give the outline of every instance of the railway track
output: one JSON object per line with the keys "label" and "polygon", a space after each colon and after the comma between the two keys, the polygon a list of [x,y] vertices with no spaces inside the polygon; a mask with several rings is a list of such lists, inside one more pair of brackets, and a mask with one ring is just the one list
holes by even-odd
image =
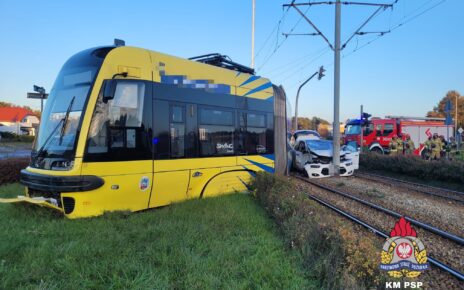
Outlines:
{"label": "railway track", "polygon": [[437,187],[408,181],[391,177],[370,173],[360,173],[358,172],[354,175],[357,177],[369,180],[383,183],[388,185],[395,184],[399,184],[409,189],[425,194],[457,202],[464,203],[464,192]]}
{"label": "railway track", "polygon": [[[397,218],[403,215],[352,195],[326,186],[314,181],[293,174],[293,177],[306,183],[308,183],[321,189],[349,199],[368,207]],[[361,219],[329,202],[314,195],[309,193],[305,193],[309,198],[327,207],[352,221],[365,227],[377,235],[387,239],[389,235],[366,221]],[[464,238],[453,234],[411,218],[405,217],[410,223],[422,228],[425,230],[461,246],[464,245]],[[464,273],[460,272],[460,271],[433,257],[429,253],[428,258],[429,263],[459,279],[459,280],[464,281]]]}

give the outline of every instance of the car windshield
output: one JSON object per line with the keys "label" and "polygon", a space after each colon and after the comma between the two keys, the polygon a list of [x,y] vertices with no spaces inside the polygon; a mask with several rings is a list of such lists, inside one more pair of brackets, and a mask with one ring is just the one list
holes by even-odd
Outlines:
{"label": "car windshield", "polygon": [[360,132],[360,125],[347,125],[345,129],[345,135],[356,135],[360,134],[361,130]]}
{"label": "car windshield", "polygon": [[343,147],[345,151],[352,152],[357,152],[357,142],[355,141],[351,141],[349,142]]}
{"label": "car windshield", "polygon": [[[41,122],[37,139],[34,146],[34,151],[42,150],[49,155],[68,156],[74,154],[76,140],[80,127],[80,123],[85,104],[103,59],[96,51],[92,49],[81,52],[70,58],[65,64],[61,70],[48,97]],[[66,122],[65,118],[68,107],[70,109]]]}
{"label": "car windshield", "polygon": [[327,140],[306,140],[306,143],[310,150],[332,150],[332,142]]}

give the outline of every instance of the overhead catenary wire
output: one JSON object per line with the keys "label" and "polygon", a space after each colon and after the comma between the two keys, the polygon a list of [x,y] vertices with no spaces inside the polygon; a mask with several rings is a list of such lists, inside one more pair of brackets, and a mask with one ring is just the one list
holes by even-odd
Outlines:
{"label": "overhead catenary wire", "polygon": [[283,12],[282,16],[270,33],[267,37],[263,44],[262,44],[260,48],[255,55],[255,59],[257,58],[266,46],[266,45],[274,34],[281,24],[285,18],[288,13],[288,8],[287,10]]}
{"label": "overhead catenary wire", "polygon": [[[379,32],[379,35],[363,44],[355,46],[357,47],[346,54],[343,55],[342,58],[345,58],[360,50],[374,42],[386,34],[391,32],[416,19],[431,10],[442,4],[448,0],[441,0],[435,4],[423,10],[420,10],[425,7],[436,0],[430,0],[422,4],[413,10],[409,11],[407,15],[403,16],[401,21],[396,23],[388,29],[384,31]],[[286,88],[290,89],[296,86],[300,81],[295,82]],[[333,64],[333,60],[332,62],[324,65],[325,68],[330,68]]]}
{"label": "overhead catenary wire", "polygon": [[[396,24],[392,26],[388,29],[379,33],[379,35],[375,38],[357,47],[343,56],[343,58],[347,57],[367,46],[376,41],[383,36],[394,31],[395,30],[412,21],[416,19],[431,10],[442,4],[448,0],[441,0],[435,4],[420,12],[416,14],[413,13],[419,10],[428,4],[434,1],[435,0],[431,0],[421,5],[410,13],[409,15],[413,14],[415,15],[409,16],[403,16],[403,20]],[[371,32],[366,32],[368,33],[363,33],[366,34]]]}
{"label": "overhead catenary wire", "polygon": [[307,61],[303,63],[296,68],[290,71],[290,73],[284,74],[282,78],[280,80],[281,83],[287,80],[298,73],[301,72],[306,69],[310,69],[309,65],[314,63],[315,61],[319,59],[330,51],[330,49],[327,45],[324,49],[320,50],[320,51],[315,57],[311,58]]}
{"label": "overhead catenary wire", "polygon": [[[278,43],[278,41],[279,29],[286,16],[287,15],[290,8],[290,7],[284,11],[280,19],[275,26],[271,32],[268,36],[263,44],[258,51],[254,57],[256,59],[260,54],[266,46],[266,45],[271,38],[277,30],[277,32],[276,37],[277,35],[276,43]],[[292,0],[292,3],[296,2],[294,1],[296,0]]]}
{"label": "overhead catenary wire", "polygon": [[[282,65],[272,68],[265,70],[268,72],[267,76],[272,76],[282,72],[286,75],[290,71],[293,71],[295,69],[295,65],[299,68],[302,64],[306,64],[306,62],[311,60],[313,56],[317,56],[322,52],[329,49],[326,45],[322,48],[317,50],[296,58]],[[285,71],[290,66],[289,71]]]}
{"label": "overhead catenary wire", "polygon": [[[386,34],[391,32],[408,23],[419,17],[427,12],[444,3],[447,0],[441,0],[437,3],[423,10],[422,9],[435,0],[430,0],[425,3],[423,3],[416,8],[412,10],[407,12],[407,14],[402,17],[401,21],[397,22],[387,30],[378,32],[378,36],[371,39],[365,43],[358,43],[354,49],[341,57],[345,58],[351,55],[355,52],[360,50],[365,47],[374,42]],[[285,72],[280,80],[280,84],[284,82],[296,74],[300,73],[309,68],[301,65],[296,68],[292,68],[289,73]],[[271,74],[272,74],[297,62],[303,58],[298,58],[286,64],[281,66],[274,70],[271,70]],[[299,84],[301,80],[299,80],[287,86],[286,85],[287,90],[292,88]],[[357,35],[376,34],[375,32],[364,32],[358,31],[361,32]],[[325,69],[333,66],[333,60],[332,62],[324,65]],[[324,53],[323,54],[327,53],[328,47],[323,48]],[[379,11],[380,13],[375,14],[375,17],[379,15],[384,11]],[[312,57],[309,62],[310,63],[314,62]],[[317,55],[316,59],[318,59],[322,56]],[[309,63],[304,62],[305,66]],[[391,4],[393,4],[400,1],[396,1]],[[405,10],[403,5],[403,12]]]}
{"label": "overhead catenary wire", "polygon": [[[284,37],[282,41],[280,43],[276,43],[276,45],[274,49],[270,55],[266,58],[265,59],[261,65],[257,68],[257,70],[261,70],[275,54],[285,42],[286,41],[288,37]],[[296,28],[303,18],[304,17],[300,17],[290,31],[291,34],[294,30]],[[304,13],[305,14],[307,13],[310,7],[309,5],[308,7]],[[288,12],[288,9],[287,10]]]}

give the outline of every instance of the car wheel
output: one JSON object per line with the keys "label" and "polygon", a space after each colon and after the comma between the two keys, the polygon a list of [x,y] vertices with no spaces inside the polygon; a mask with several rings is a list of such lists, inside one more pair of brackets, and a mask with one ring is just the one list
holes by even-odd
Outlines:
{"label": "car wheel", "polygon": [[375,147],[370,150],[370,151],[377,154],[383,154],[383,150],[379,149],[381,148]]}

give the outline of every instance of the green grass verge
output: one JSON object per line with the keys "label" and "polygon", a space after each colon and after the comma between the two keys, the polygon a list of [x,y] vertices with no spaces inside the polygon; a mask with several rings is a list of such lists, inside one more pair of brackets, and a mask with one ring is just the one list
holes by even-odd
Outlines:
{"label": "green grass verge", "polygon": [[[275,225],[251,196],[242,194],[190,201],[167,207],[133,214],[115,213],[96,218],[75,220],[67,220],[46,209],[33,206],[0,204],[0,289],[164,289],[168,288],[185,289],[250,289],[289,288],[298,289],[312,287],[311,281],[306,279],[299,256],[285,247]],[[24,190],[17,184],[0,186],[0,197],[15,196]]]}

